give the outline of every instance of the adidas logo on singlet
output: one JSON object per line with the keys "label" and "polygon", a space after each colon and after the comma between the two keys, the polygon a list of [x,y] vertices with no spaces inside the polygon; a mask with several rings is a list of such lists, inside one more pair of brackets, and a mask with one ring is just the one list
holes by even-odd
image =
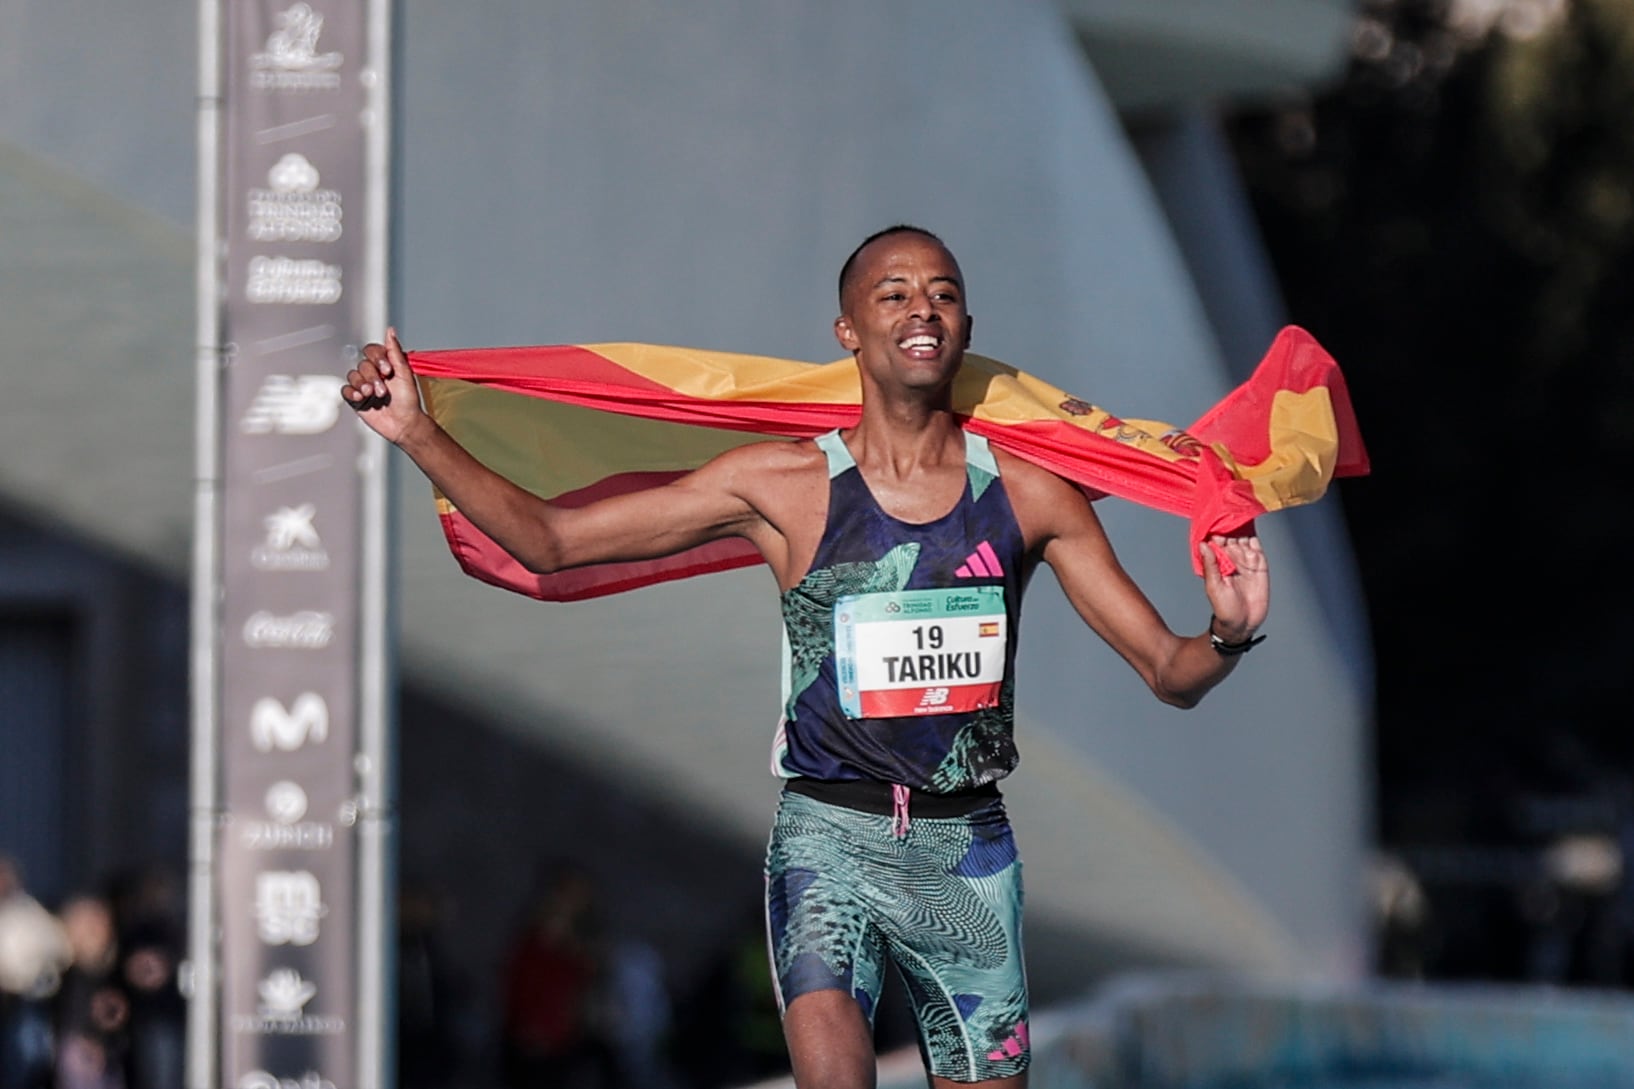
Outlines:
{"label": "adidas logo on singlet", "polygon": [[983,541],[976,550],[967,557],[963,565],[958,568],[955,573],[958,578],[969,578],[1002,576],[1004,572],[998,557],[989,542]]}

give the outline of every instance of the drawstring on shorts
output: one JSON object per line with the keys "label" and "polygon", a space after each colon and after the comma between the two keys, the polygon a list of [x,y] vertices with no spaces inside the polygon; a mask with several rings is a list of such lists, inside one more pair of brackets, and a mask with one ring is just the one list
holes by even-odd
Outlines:
{"label": "drawstring on shorts", "polygon": [[892,830],[895,837],[901,838],[907,835],[910,823],[909,810],[909,805],[911,794],[910,788],[901,784],[892,784],[893,805],[892,824]]}

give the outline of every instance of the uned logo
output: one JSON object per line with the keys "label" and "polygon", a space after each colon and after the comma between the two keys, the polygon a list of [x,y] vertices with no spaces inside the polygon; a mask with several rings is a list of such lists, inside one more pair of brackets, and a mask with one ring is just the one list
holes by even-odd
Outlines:
{"label": "uned logo", "polygon": [[258,751],[268,753],[276,749],[287,752],[297,750],[309,741],[315,744],[326,741],[329,722],[326,703],[318,693],[306,692],[297,697],[287,709],[282,702],[272,697],[265,697],[254,703],[250,718],[251,742]]}

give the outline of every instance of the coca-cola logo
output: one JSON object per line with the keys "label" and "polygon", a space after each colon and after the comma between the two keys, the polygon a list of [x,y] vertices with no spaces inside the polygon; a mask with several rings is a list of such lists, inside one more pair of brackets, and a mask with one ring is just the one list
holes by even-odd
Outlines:
{"label": "coca-cola logo", "polygon": [[332,613],[310,610],[303,610],[287,616],[279,616],[263,610],[252,614],[245,622],[242,631],[244,641],[247,646],[258,648],[280,648],[314,650],[328,647],[333,639],[334,618]]}

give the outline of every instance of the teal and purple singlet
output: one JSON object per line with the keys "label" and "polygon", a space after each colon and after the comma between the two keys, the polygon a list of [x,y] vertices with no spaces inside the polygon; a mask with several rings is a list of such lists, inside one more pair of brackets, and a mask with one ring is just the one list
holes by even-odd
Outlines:
{"label": "teal and purple singlet", "polygon": [[830,495],[824,534],[807,576],[781,596],[785,633],[784,712],[774,748],[773,770],[788,780],[769,844],[767,864],[768,930],[780,1003],[827,988],[848,991],[871,1021],[887,963],[897,967],[918,1020],[921,1049],[932,1074],[964,1082],[1011,1076],[1028,1065],[1027,994],[1020,939],[1021,864],[996,783],[1018,762],[1013,737],[1014,664],[1021,596],[1032,566],[988,443],[966,431],[966,487],[953,511],[927,524],[904,523],[881,510],[837,431],[816,439],[828,460]]}

